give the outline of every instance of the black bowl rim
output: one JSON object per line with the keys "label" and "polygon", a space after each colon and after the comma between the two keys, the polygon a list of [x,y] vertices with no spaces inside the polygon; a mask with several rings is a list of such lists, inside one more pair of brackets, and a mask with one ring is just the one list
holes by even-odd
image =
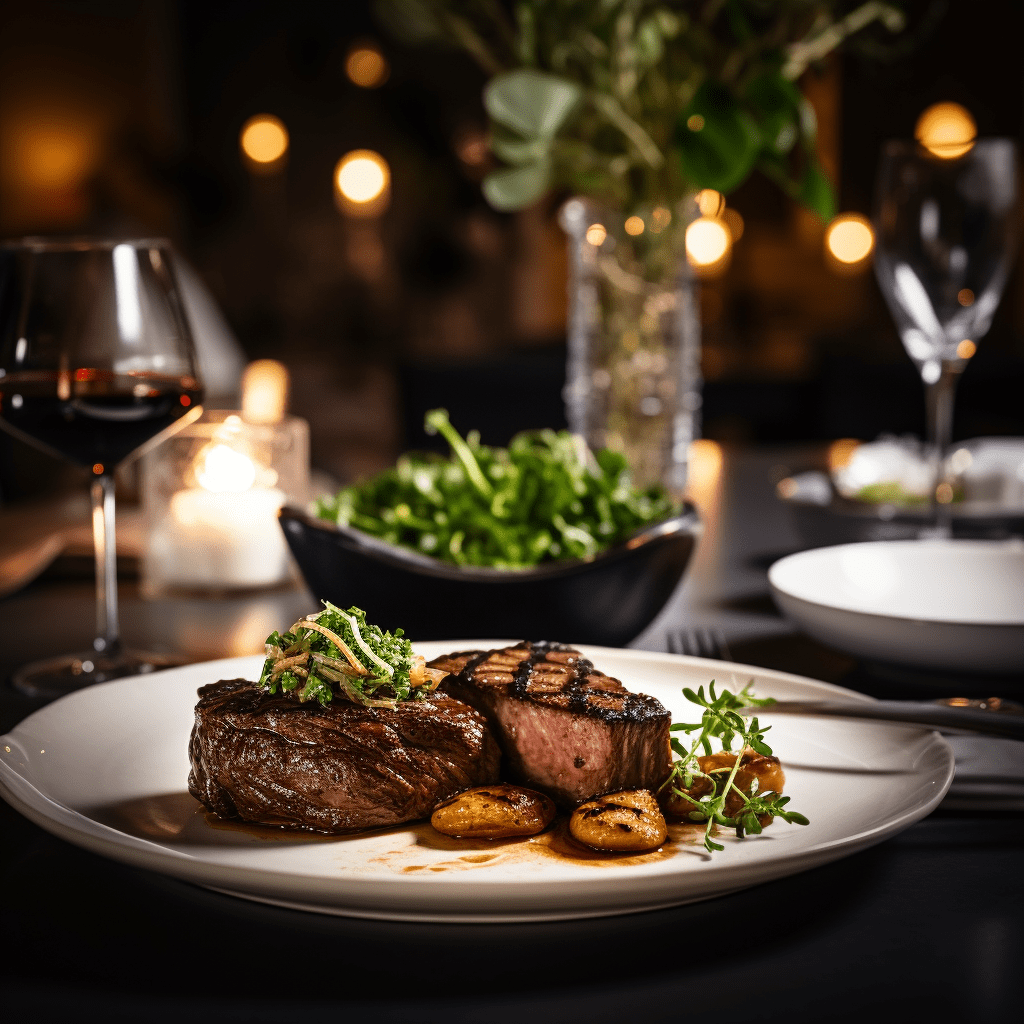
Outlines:
{"label": "black bowl rim", "polygon": [[456,566],[390,543],[351,527],[337,525],[292,506],[284,506],[278,513],[280,521],[294,520],[313,530],[339,538],[345,546],[378,561],[436,578],[468,582],[503,583],[552,579],[588,572],[596,566],[625,558],[640,548],[660,539],[678,535],[698,537],[704,528],[695,505],[686,501],[680,514],[642,528],[622,542],[600,552],[592,560],[577,559],[551,562],[524,569],[507,569],[473,566]]}

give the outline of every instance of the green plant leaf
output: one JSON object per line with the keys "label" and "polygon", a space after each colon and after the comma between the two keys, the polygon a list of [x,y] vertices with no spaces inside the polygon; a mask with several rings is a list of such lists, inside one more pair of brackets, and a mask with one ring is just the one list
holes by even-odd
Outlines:
{"label": "green plant leaf", "polygon": [[499,124],[510,129],[526,139],[552,139],[569,117],[581,99],[584,91],[575,83],[553,75],[528,69],[521,69],[497,75],[486,85],[484,92],[484,105],[492,119]]}
{"label": "green plant leaf", "polygon": [[812,104],[802,95],[798,109],[801,134],[805,147],[809,152],[813,152],[817,137],[817,117]]}
{"label": "green plant leaf", "polygon": [[835,217],[836,207],[834,192],[830,181],[816,158],[808,162],[800,183],[798,199],[802,204],[819,215],[826,224]]}
{"label": "green plant leaf", "polygon": [[523,209],[540,199],[550,187],[551,181],[550,165],[546,160],[524,166],[499,169],[487,175],[482,184],[483,193],[490,205],[500,211],[507,212]]}
{"label": "green plant leaf", "polygon": [[778,71],[770,71],[752,80],[745,93],[745,100],[757,124],[764,149],[774,154],[785,155],[791,151],[800,133],[801,118],[800,113],[801,104],[804,100],[798,89]]}
{"label": "green plant leaf", "polygon": [[490,145],[492,152],[506,163],[518,166],[540,162],[548,157],[550,150],[550,141],[546,139],[526,139],[497,125],[492,130]]}
{"label": "green plant leaf", "polygon": [[753,167],[761,145],[760,135],[752,118],[741,107],[729,91],[716,83],[704,82],[680,116],[675,136],[676,149],[683,174],[693,185],[703,188],[712,188],[724,193],[731,191],[745,180]]}

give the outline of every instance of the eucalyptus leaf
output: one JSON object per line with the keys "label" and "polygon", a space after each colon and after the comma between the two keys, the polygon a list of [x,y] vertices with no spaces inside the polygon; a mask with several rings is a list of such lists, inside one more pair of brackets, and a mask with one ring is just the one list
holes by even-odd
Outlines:
{"label": "eucalyptus leaf", "polygon": [[705,82],[696,92],[691,102],[680,115],[675,136],[676,150],[684,177],[698,187],[715,189],[726,194],[745,180],[754,165],[761,147],[761,136],[754,121],[725,87],[712,82]]}
{"label": "eucalyptus leaf", "polygon": [[644,20],[638,27],[635,39],[635,53],[637,64],[642,68],[646,69],[652,67],[660,61],[664,53],[664,42],[660,23],[658,19],[653,16]]}
{"label": "eucalyptus leaf", "polygon": [[[758,166],[793,199],[807,202],[822,215],[835,207],[831,189],[816,162],[817,127],[813,108],[793,84],[803,70],[879,19],[891,31],[899,31],[904,20],[896,0],[525,0],[372,0],[380,16],[400,38],[462,48],[483,70],[490,81],[483,94],[493,133],[493,151],[509,166],[488,178],[487,192],[503,210],[534,202],[551,181],[621,208],[676,203],[693,188],[708,187],[731,192]],[[584,145],[596,158],[577,161],[566,146]]]}
{"label": "eucalyptus leaf", "polygon": [[487,175],[482,184],[483,193],[490,205],[499,211],[508,212],[523,209],[540,199],[551,185],[551,169],[548,161],[542,161],[524,166],[499,169]]}
{"label": "eucalyptus leaf", "polygon": [[546,158],[550,150],[550,141],[546,139],[525,139],[496,125],[491,137],[490,146],[495,155],[504,162],[519,166],[536,163]]}
{"label": "eucalyptus leaf", "polygon": [[583,91],[577,84],[557,76],[529,69],[520,69],[497,75],[489,82],[484,91],[484,105],[491,118],[496,122],[516,132],[525,138],[553,138],[569,117],[583,96]]}

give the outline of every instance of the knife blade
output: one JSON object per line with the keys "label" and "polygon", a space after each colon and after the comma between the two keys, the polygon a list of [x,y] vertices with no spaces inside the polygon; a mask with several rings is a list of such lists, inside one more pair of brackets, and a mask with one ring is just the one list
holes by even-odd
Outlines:
{"label": "knife blade", "polygon": [[965,702],[959,705],[945,702],[932,704],[912,701],[864,701],[828,700],[824,701],[777,701],[771,704],[738,709],[739,715],[763,717],[778,714],[864,719],[923,725],[945,730],[953,730],[986,734],[1024,740],[1024,714],[1000,702]]}

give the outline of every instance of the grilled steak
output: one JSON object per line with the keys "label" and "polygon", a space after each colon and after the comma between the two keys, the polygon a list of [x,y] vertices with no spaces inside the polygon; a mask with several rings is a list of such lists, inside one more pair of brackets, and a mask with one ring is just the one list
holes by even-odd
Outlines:
{"label": "grilled steak", "polygon": [[437,658],[430,665],[451,673],[440,688],[486,715],[505,756],[504,775],[545,791],[564,807],[573,807],[595,795],[637,788],[656,790],[670,771],[669,713],[657,699],[625,690],[621,682],[596,670],[591,662],[574,649],[557,644],[525,643],[499,650],[458,652]]}
{"label": "grilled steak", "polygon": [[442,692],[425,699],[402,702],[395,709],[366,707],[338,698],[325,708],[316,702],[300,703],[293,694],[270,695],[244,679],[223,681],[201,687],[190,747],[189,791],[220,817],[274,825],[298,826],[333,833],[392,825],[429,816],[437,803],[469,787],[497,782],[500,753],[482,715]]}

